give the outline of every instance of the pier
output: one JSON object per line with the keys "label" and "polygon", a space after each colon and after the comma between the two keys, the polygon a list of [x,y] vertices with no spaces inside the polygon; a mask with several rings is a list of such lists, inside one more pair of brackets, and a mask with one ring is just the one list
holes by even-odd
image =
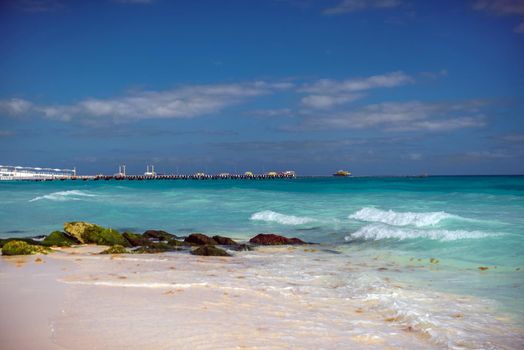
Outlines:
{"label": "pier", "polygon": [[32,181],[75,181],[136,181],[159,180],[245,180],[243,179],[252,180],[275,179],[289,179],[296,178],[296,174],[289,174],[279,173],[275,175],[261,174],[246,175],[244,174],[233,174],[223,175],[219,174],[215,175],[209,174],[201,174],[185,175],[181,174],[131,175],[97,175],[77,176],[42,179],[35,179]]}
{"label": "pier", "polygon": [[147,166],[146,171],[143,175],[133,175],[127,174],[125,165],[118,166],[118,173],[111,175],[97,174],[99,175],[77,175],[76,168],[72,170],[68,169],[35,168],[27,167],[0,166],[0,180],[41,181],[136,181],[159,180],[255,180],[278,179],[292,179],[297,177],[294,171],[274,172],[273,171],[261,174],[255,174],[251,172],[246,172],[242,174],[218,173],[220,174],[207,174],[200,172],[191,175],[179,174],[160,174],[156,173],[153,166]]}

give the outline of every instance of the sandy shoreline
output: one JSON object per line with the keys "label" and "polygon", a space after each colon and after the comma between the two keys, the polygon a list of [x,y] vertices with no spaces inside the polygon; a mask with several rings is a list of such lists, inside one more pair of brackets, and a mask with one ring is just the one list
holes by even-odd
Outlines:
{"label": "sandy shoreline", "polygon": [[[305,248],[280,247],[259,249],[255,252],[244,252],[231,258],[199,257],[178,253],[171,254],[106,256],[90,254],[104,249],[99,246],[85,246],[80,248],[67,248],[46,256],[0,257],[2,314],[0,341],[10,349],[227,349],[258,348],[262,349],[317,348],[389,349],[446,348],[440,341],[448,341],[455,335],[452,330],[444,330],[434,336],[408,320],[384,311],[377,293],[385,287],[376,287],[377,280],[372,278],[364,283],[348,286],[339,279],[339,265],[331,265],[334,254]],[[438,317],[458,322],[468,318],[469,299],[464,299],[464,310],[450,310],[450,314]],[[486,335],[488,343],[496,344],[508,330],[490,320],[493,332]],[[365,298],[350,297],[349,292],[370,284]],[[473,347],[478,336],[459,340],[466,347]],[[402,286],[395,286],[398,302],[403,302]],[[345,265],[348,272],[359,268],[359,263]],[[418,296],[406,290],[407,299]],[[510,343],[499,348],[513,348]]]}

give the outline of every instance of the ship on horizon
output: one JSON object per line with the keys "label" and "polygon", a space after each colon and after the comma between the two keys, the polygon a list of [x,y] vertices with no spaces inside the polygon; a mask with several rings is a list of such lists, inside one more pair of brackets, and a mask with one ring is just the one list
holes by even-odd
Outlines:
{"label": "ship on horizon", "polygon": [[341,170],[337,171],[337,172],[333,174],[333,176],[338,177],[347,177],[351,176],[351,172],[344,170]]}

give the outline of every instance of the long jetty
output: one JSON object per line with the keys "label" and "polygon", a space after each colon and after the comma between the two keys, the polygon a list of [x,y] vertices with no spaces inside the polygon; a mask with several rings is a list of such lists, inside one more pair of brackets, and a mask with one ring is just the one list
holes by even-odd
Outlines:
{"label": "long jetty", "polygon": [[26,181],[105,181],[126,181],[168,180],[245,180],[287,179],[297,178],[295,174],[284,174],[280,173],[275,175],[263,174],[255,174],[251,175],[237,174],[217,175],[199,174],[191,175],[169,174],[145,175],[95,175],[75,176],[59,177],[40,179],[26,179]]}

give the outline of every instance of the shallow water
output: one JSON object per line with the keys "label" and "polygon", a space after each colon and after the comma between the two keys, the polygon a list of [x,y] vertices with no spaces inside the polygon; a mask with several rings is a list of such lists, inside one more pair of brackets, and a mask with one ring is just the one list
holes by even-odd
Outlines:
{"label": "shallow water", "polygon": [[[296,301],[283,311],[286,320],[303,322],[301,332],[308,333],[307,326],[329,334],[334,343],[352,338],[377,345],[417,348],[423,344],[440,348],[518,348],[523,345],[524,307],[521,297],[524,293],[524,177],[431,177],[427,178],[302,178],[294,180],[248,181],[235,180],[197,181],[112,181],[82,182],[0,183],[0,235],[6,237],[45,234],[61,227],[64,221],[84,220],[119,229],[141,231],[157,228],[180,234],[199,232],[228,235],[243,240],[261,232],[276,232],[323,244],[312,252],[302,249],[237,253],[227,267],[250,278],[226,278],[218,270],[215,276],[192,272],[194,260],[183,258],[188,274],[177,274],[176,288],[198,290],[213,287],[237,288],[249,309],[264,309],[263,298],[289,297]],[[143,284],[167,289],[172,271],[165,270],[160,260],[134,278],[118,280],[100,278],[94,283],[81,276],[67,283],[88,283],[99,288],[111,288],[112,284],[128,283],[127,288],[144,288]],[[266,328],[279,323],[268,316]],[[152,258],[174,259],[168,254]],[[247,297],[258,292],[262,299]],[[221,269],[222,265],[211,265],[210,269]]]}

